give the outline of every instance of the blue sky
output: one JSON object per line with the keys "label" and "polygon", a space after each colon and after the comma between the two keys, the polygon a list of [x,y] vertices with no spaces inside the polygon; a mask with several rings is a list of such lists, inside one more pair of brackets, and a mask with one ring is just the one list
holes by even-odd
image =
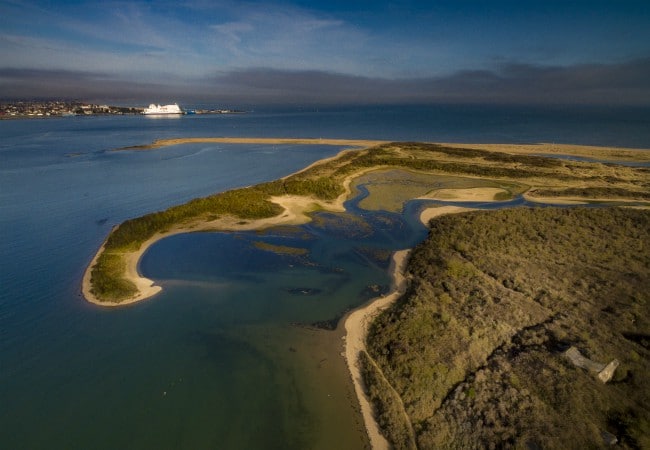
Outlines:
{"label": "blue sky", "polygon": [[206,1],[56,1],[0,0],[0,98],[46,96],[170,100],[174,98],[237,101],[252,103],[494,102],[509,103],[591,103],[650,104],[650,1],[400,1]]}

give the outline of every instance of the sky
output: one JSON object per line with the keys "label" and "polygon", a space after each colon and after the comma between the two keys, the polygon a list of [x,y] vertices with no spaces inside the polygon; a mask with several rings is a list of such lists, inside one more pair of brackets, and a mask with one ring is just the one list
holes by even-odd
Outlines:
{"label": "sky", "polygon": [[342,104],[453,103],[650,105],[650,0],[537,1],[533,0],[414,1],[294,0],[247,1],[226,0],[92,1],[0,0],[0,99],[59,98],[152,102],[199,101],[227,104]]}

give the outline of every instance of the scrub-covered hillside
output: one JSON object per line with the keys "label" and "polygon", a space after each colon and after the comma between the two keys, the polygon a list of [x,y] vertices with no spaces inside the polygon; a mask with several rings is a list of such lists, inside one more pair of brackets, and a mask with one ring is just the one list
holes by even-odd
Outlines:
{"label": "scrub-covered hillside", "polygon": [[[616,439],[623,448],[650,448],[650,211],[618,208],[534,209],[523,208],[438,217],[432,221],[429,238],[413,251],[407,271],[411,279],[408,293],[373,323],[368,339],[369,359],[365,357],[366,377],[382,425],[397,448],[449,448],[598,448]],[[620,363],[607,383],[597,376],[605,366],[614,361],[609,370]]]}

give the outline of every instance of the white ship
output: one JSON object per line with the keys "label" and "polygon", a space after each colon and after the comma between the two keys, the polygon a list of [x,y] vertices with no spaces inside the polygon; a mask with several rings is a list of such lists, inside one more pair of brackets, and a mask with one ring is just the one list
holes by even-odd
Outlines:
{"label": "white ship", "polygon": [[172,114],[183,114],[183,112],[177,103],[169,105],[162,105],[150,104],[149,107],[144,109],[143,114],[151,115]]}

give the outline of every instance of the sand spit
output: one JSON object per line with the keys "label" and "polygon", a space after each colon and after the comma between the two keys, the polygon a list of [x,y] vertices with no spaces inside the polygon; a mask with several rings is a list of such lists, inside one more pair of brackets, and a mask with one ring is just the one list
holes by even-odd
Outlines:
{"label": "sand spit", "polygon": [[[124,278],[136,285],[138,293],[131,298],[118,302],[101,301],[91,292],[91,275],[93,267],[104,250],[104,244],[98,251],[84,273],[82,284],[82,293],[86,300],[97,305],[112,307],[123,306],[150,298],[162,291],[160,286],[155,285],[153,281],[142,276],[139,272],[138,267],[140,259],[150,246],[162,239],[176,234],[206,231],[240,231],[261,230],[275,226],[284,225],[298,225],[306,223],[311,220],[307,213],[319,209],[326,209],[330,211],[345,211],[343,204],[349,195],[351,182],[358,175],[354,174],[349,176],[343,181],[344,193],[335,200],[330,202],[315,199],[310,197],[292,196],[284,196],[272,197],[268,199],[283,208],[283,212],[273,217],[256,220],[243,220],[233,217],[222,217],[212,221],[201,220],[180,224],[164,233],[157,233],[142,244],[137,251],[123,253],[123,260],[126,266]],[[345,151],[334,157],[318,161],[320,163],[339,156]]]}
{"label": "sand spit", "polygon": [[[623,148],[547,143],[525,144],[490,144],[468,143],[434,143],[439,145],[457,148],[468,148],[516,154],[538,154],[578,156],[604,160],[614,160],[645,162],[650,162],[650,151],[643,149]],[[365,148],[392,142],[384,140],[330,139],[314,138],[260,138],[238,137],[193,137],[189,138],[178,138],[160,139],[148,144],[122,148],[117,150],[147,150],[176,145],[199,143],[250,144],[281,145],[285,144],[304,145],[326,145],[360,147]]]}
{"label": "sand spit", "polygon": [[326,145],[341,146],[362,147],[364,148],[383,144],[389,141],[375,140],[333,139],[299,138],[258,138],[236,137],[194,137],[192,138],[181,138],[159,139],[150,144],[127,147],[118,150],[146,150],[182,144],[207,143],[242,144],[253,144],[276,145],[290,144],[293,145]]}
{"label": "sand spit", "polygon": [[424,224],[428,226],[430,220],[436,217],[449,214],[455,214],[469,211],[478,210],[475,208],[470,208],[455,206],[442,206],[440,207],[436,207],[428,208],[422,211],[420,215],[420,221]]}
{"label": "sand spit", "polygon": [[[102,306],[113,307],[123,306],[147,299],[161,292],[162,288],[149,279],[144,277],[139,273],[138,266],[141,258],[151,245],[162,239],[176,234],[206,231],[239,231],[260,230],[279,225],[298,225],[308,222],[310,219],[307,213],[315,209],[325,207],[329,210],[336,211],[342,211],[346,193],[334,202],[327,203],[307,197],[292,196],[272,197],[271,201],[281,206],[285,210],[277,216],[263,219],[243,221],[237,218],[231,217],[220,218],[213,221],[205,221],[180,225],[164,233],[157,233],[142,244],[138,250],[121,254],[126,266],[124,279],[132,282],[136,285],[138,292],[134,297],[115,303],[98,299],[91,291],[91,272],[97,260],[104,250],[104,246],[101,247],[85,271],[82,283],[82,293],[89,302]],[[348,180],[345,185],[349,186]]]}

